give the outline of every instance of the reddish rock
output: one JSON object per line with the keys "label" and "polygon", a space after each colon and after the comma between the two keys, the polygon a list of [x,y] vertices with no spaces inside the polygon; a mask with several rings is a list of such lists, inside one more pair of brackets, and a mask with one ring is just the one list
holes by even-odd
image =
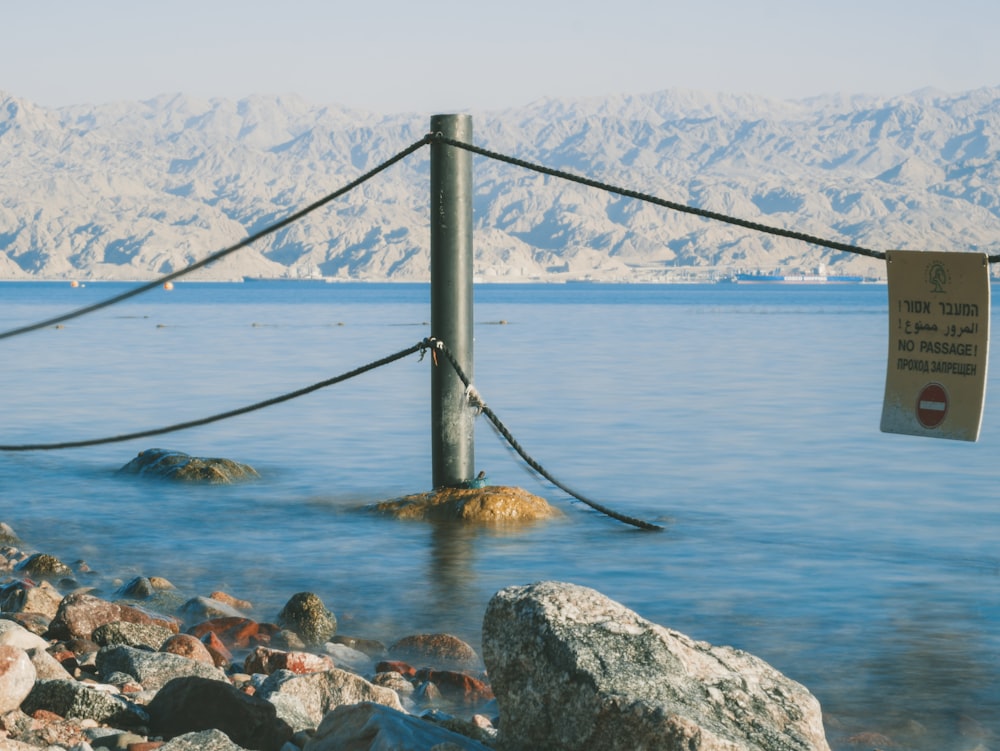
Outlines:
{"label": "reddish rock", "polygon": [[[30,713],[31,718],[38,723],[52,722],[56,722],[64,718],[59,715],[50,711],[42,709],[38,709]],[[39,726],[37,723],[35,727]]]}
{"label": "reddish rock", "polygon": [[144,741],[142,742],[136,742],[128,744],[126,751],[153,751],[165,745],[165,741]]}
{"label": "reddish rock", "polygon": [[459,701],[469,704],[476,704],[491,700],[494,696],[491,687],[483,681],[465,673],[456,671],[423,669],[416,673],[416,678],[421,681],[429,681],[435,684],[445,698],[451,701]]}
{"label": "reddish rock", "polygon": [[252,602],[236,598],[222,591],[215,591],[210,594],[209,598],[230,606],[239,610],[253,610]]}
{"label": "reddish rock", "polygon": [[159,651],[174,654],[215,666],[216,664],[212,655],[206,646],[195,636],[188,634],[176,634],[171,637],[161,646]]}
{"label": "reddish rock", "polygon": [[234,617],[211,618],[188,629],[188,633],[200,639],[207,633],[214,633],[228,649],[236,648],[242,649],[271,641],[270,637],[280,629],[273,624],[259,623],[248,618]]}
{"label": "reddish rock", "polygon": [[419,634],[406,637],[398,641],[389,648],[390,655],[395,658],[423,664],[429,664],[449,668],[471,668],[477,666],[480,662],[479,656],[468,644],[454,636],[447,634]]}
{"label": "reddish rock", "polygon": [[200,637],[201,641],[211,655],[216,666],[225,668],[232,663],[233,659],[232,654],[214,632],[209,631]]}
{"label": "reddish rock", "polygon": [[417,670],[407,663],[402,661],[380,661],[375,668],[375,673],[390,672],[396,672],[408,678],[415,678]]}
{"label": "reddish rock", "polygon": [[63,666],[63,668],[72,674],[79,666],[75,653],[67,649],[60,649],[52,651],[50,654]]}
{"label": "reddish rock", "polygon": [[85,638],[89,639],[96,628],[107,623],[119,621],[141,624],[153,624],[163,626],[175,633],[179,631],[178,623],[173,619],[153,615],[138,608],[107,601],[89,594],[74,593],[64,597],[50,626],[49,637],[59,639]]}
{"label": "reddish rock", "polygon": [[335,666],[333,662],[328,656],[295,651],[288,652],[271,649],[264,647],[257,647],[246,659],[244,665],[245,672],[269,674],[282,669],[291,671],[297,674],[304,674],[332,670]]}

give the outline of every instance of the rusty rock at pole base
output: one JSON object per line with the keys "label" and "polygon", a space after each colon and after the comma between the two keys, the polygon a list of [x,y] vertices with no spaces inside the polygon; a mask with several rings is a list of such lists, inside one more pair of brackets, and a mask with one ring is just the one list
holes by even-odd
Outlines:
{"label": "rusty rock at pole base", "polygon": [[402,519],[441,521],[449,520],[470,522],[491,523],[534,521],[560,517],[564,515],[544,499],[520,488],[508,486],[487,486],[479,488],[440,488],[430,492],[410,495],[372,505],[371,509],[378,513]]}

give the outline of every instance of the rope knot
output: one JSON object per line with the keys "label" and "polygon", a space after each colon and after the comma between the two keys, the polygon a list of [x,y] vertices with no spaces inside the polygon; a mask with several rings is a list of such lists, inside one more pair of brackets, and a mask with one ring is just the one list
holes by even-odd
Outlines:
{"label": "rope knot", "polygon": [[485,403],[476,389],[472,384],[469,384],[466,389],[466,396],[470,404],[478,415],[482,414],[485,408]]}

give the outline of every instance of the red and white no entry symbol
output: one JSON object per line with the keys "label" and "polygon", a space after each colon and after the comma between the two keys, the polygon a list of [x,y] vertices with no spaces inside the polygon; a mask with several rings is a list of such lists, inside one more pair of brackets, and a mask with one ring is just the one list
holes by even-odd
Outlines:
{"label": "red and white no entry symbol", "polygon": [[924,428],[932,429],[938,427],[944,420],[949,406],[947,393],[942,385],[937,383],[930,383],[923,388],[918,396],[916,408],[916,415],[919,422]]}

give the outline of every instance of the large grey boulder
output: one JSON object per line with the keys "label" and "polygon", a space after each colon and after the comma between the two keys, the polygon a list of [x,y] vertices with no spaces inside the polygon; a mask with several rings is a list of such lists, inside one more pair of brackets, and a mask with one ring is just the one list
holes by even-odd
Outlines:
{"label": "large grey boulder", "polygon": [[244,747],[235,743],[223,732],[217,729],[210,729],[205,731],[189,733],[176,737],[159,747],[158,751],[247,751]]}
{"label": "large grey boulder", "polygon": [[483,654],[501,715],[497,749],[510,751],[545,748],[549,751],[600,749],[606,751],[829,751],[818,701],[803,687],[755,656],[730,647],[709,645],[655,624],[592,589],[557,581],[500,590],[490,601],[483,622]]}
{"label": "large grey boulder", "polygon": [[35,683],[30,693],[20,706],[24,712],[31,714],[39,710],[45,710],[69,719],[84,719],[124,727],[145,726],[149,721],[149,716],[144,708],[119,695],[108,692],[74,680],[40,680]]}
{"label": "large grey boulder", "polygon": [[195,660],[169,653],[148,651],[124,645],[103,647],[96,655],[96,667],[101,675],[107,677],[116,672],[130,675],[146,689],[159,690],[167,683],[175,678],[193,676],[227,683],[227,675],[220,669]]}

